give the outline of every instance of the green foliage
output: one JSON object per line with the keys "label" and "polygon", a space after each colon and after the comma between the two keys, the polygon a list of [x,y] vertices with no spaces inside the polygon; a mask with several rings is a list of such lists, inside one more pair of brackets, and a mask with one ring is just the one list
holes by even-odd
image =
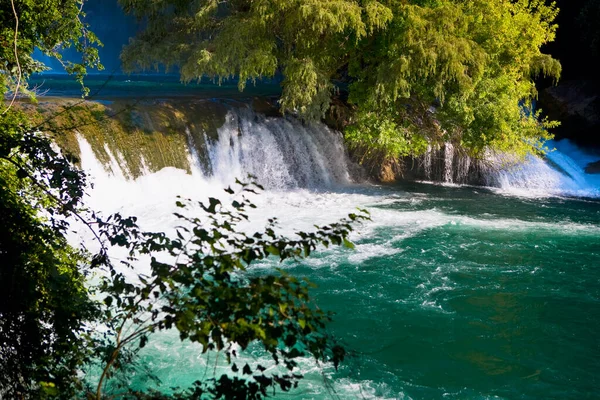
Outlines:
{"label": "green foliage", "polygon": [[420,154],[426,151],[428,144],[426,137],[415,129],[412,125],[406,123],[402,127],[396,120],[372,113],[362,113],[356,116],[358,123],[347,128],[345,137],[348,143],[356,150],[362,149],[362,157],[384,159],[413,154]]}
{"label": "green foliage", "polygon": [[147,29],[132,41],[122,57],[126,68],[151,68],[159,63],[169,66],[176,65],[181,67],[182,79],[187,81],[205,76],[218,80],[234,76],[240,77],[239,88],[243,89],[248,82],[265,76],[272,77],[279,70],[283,71],[286,79],[281,107],[285,110],[300,110],[305,116],[320,117],[327,108],[333,87],[330,81],[333,75],[344,63],[342,59],[347,50],[344,42],[355,43],[370,30],[382,25],[389,14],[373,5],[366,22],[362,16],[363,10],[356,2],[344,0],[272,0],[219,2],[211,0],[195,2],[164,1],[159,3],[122,0],[123,9],[148,20]]}
{"label": "green foliage", "polygon": [[90,298],[84,283],[84,254],[68,245],[65,236],[68,225],[65,221],[80,204],[85,181],[82,173],[73,168],[70,162],[55,151],[47,138],[31,130],[24,115],[11,111],[0,117],[0,224],[2,228],[0,235],[0,373],[0,396],[8,398],[44,398],[55,393],[65,398],[75,395],[78,379],[74,372],[88,360],[89,352],[85,345],[89,332],[84,323],[93,320],[98,314],[98,309]]}
{"label": "green foliage", "polygon": [[[232,189],[225,190],[234,197],[229,207],[212,197],[206,203],[181,200],[176,203],[183,211],[174,215],[182,222],[173,239],[162,233],[140,232],[135,218],[122,218],[119,214],[97,222],[102,233],[113,245],[129,248],[129,259],[123,264],[130,269],[140,255],[151,255],[150,275],[138,275],[138,282],[126,278],[127,274],[111,264],[106,253],[98,255],[95,260],[109,269],[99,290],[104,294],[110,322],[106,343],[100,347],[110,349],[103,357],[105,367],[96,390],[96,398],[100,398],[106,383],[119,369],[116,365],[131,345],[145,346],[151,338],[151,334],[161,330],[178,329],[181,340],[202,344],[202,352],[222,352],[232,373],[199,380],[190,388],[184,388],[176,397],[195,399],[201,396],[258,399],[277,388],[285,392],[296,386],[302,377],[297,371],[297,357],[311,355],[318,360],[331,360],[336,367],[343,360],[345,352],[325,331],[325,324],[331,317],[311,303],[309,293],[310,283],[279,270],[277,275],[248,275],[247,271],[255,263],[272,257],[280,261],[307,257],[320,245],[352,245],[347,239],[352,223],[366,218],[366,213],[351,214],[348,220],[322,227],[313,232],[297,232],[298,239],[289,239],[276,234],[276,221],[271,219],[265,229],[251,234],[244,233],[238,224],[248,221],[247,209],[255,207],[245,196],[261,188],[258,184],[237,182],[242,188],[236,195]],[[270,366],[238,366],[239,358],[251,343],[259,343],[279,367],[273,370]],[[136,398],[151,395],[129,390],[129,397]],[[162,261],[167,254],[170,261]],[[198,218],[200,209],[204,218]]]}
{"label": "green foliage", "polygon": [[128,69],[147,68],[160,64],[180,66],[183,81],[205,77],[219,80],[237,75],[241,91],[247,82],[281,73],[284,78],[281,108],[310,119],[321,118],[338,92],[337,83],[348,85],[349,103],[355,110],[347,136],[351,146],[386,156],[418,154],[423,150],[423,138],[433,145],[449,140],[475,157],[489,148],[521,154],[537,150],[539,142],[549,137],[544,129],[553,124],[540,123],[525,111],[536,94],[532,79],[540,74],[558,78],[562,69],[558,62],[539,50],[554,38],[556,27],[553,23],[558,11],[554,5],[541,0],[462,1],[458,0],[419,1],[381,0],[298,0],[176,1],[120,0],[125,10],[148,20],[147,28],[129,44],[122,57]]}
{"label": "green foliage", "polygon": [[[82,11],[83,0],[13,0],[15,1],[4,0],[0,6],[0,96],[4,96],[7,91],[17,90],[17,82],[22,78],[19,90],[27,93],[25,79],[33,73],[42,71],[46,69],[44,65],[32,57],[33,51],[37,48],[47,55],[61,61],[66,71],[75,76],[78,81],[82,83],[87,68],[95,68],[102,69],[98,56],[97,45],[101,45],[97,37],[88,29],[88,25],[82,19],[86,16]],[[62,60],[61,50],[73,46],[82,56],[81,62],[76,63]],[[16,56],[15,53],[15,31],[18,19],[18,28],[16,32]]]}
{"label": "green foliage", "polygon": [[87,66],[98,66],[97,50],[90,46],[99,42],[80,19],[82,2],[78,0],[56,1],[3,1],[0,7],[0,97],[10,93],[12,98],[0,107],[0,224],[2,228],[0,235],[0,376],[0,398],[71,398],[80,390],[77,372],[88,360],[91,354],[87,345],[90,333],[86,323],[100,316],[96,303],[90,299],[85,283],[85,253],[68,245],[65,235],[69,226],[67,219],[77,214],[85,186],[85,176],[73,166],[73,160],[68,154],[62,155],[54,149],[51,140],[33,127],[28,117],[16,109],[13,102],[19,93],[28,93],[25,80],[30,74],[44,70],[44,66],[32,58],[34,47],[60,60],[60,48],[73,46],[84,55],[81,64],[65,63],[65,69],[81,80]]}
{"label": "green foliage", "polygon": [[[426,7],[412,4],[399,6],[390,27],[378,37],[358,50],[359,57],[351,62],[350,74],[358,78],[351,85],[350,100],[360,108],[376,112],[379,117],[390,119],[399,123],[408,121],[434,145],[449,141],[466,149],[473,156],[481,155],[488,148],[522,155],[537,150],[539,142],[549,137],[544,129],[550,125],[540,124],[525,111],[536,94],[532,78],[539,73],[557,77],[560,73],[559,63],[540,52],[540,46],[553,39],[556,27],[551,24],[558,11],[540,1],[473,1],[469,2],[439,1]],[[368,132],[359,114],[354,126],[360,131]],[[412,145],[407,153],[418,154],[423,148]],[[363,137],[363,141],[368,143],[369,137]],[[354,137],[352,143],[361,139]]]}

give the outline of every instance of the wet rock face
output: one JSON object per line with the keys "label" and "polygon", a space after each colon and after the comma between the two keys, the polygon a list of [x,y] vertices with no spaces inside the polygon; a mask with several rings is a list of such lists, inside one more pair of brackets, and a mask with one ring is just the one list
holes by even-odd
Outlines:
{"label": "wet rock face", "polygon": [[565,81],[556,86],[548,88],[540,93],[539,105],[550,119],[561,121],[561,126],[552,130],[557,139],[569,139],[582,146],[588,146],[600,148],[600,84],[595,81]]}
{"label": "wet rock face", "polygon": [[[37,104],[31,104],[24,102],[18,105],[25,111],[30,114],[33,121],[41,124],[41,130],[49,134],[60,148],[78,158],[80,154],[78,135],[84,138],[90,145],[97,159],[109,170],[114,163],[118,164],[126,178],[136,178],[147,172],[155,172],[166,167],[171,167],[191,171],[188,148],[192,145],[198,155],[198,162],[204,167],[208,164],[206,150],[208,143],[218,139],[217,131],[225,122],[225,117],[230,105],[223,102],[204,99],[177,98],[149,100],[137,100],[117,98],[100,102],[88,101],[84,103],[77,99],[67,98],[45,98]],[[247,107],[247,103],[238,103],[237,107]]]}
{"label": "wet rock face", "polygon": [[433,148],[430,147],[424,155],[417,157],[408,157],[403,160],[404,166],[404,178],[410,180],[423,180],[428,181],[461,184],[484,185],[485,181],[484,171],[485,169],[484,160],[473,159],[466,154],[463,150],[447,142],[445,145]]}
{"label": "wet rock face", "polygon": [[585,171],[588,174],[600,174],[600,160],[595,162],[590,163],[586,166]]}

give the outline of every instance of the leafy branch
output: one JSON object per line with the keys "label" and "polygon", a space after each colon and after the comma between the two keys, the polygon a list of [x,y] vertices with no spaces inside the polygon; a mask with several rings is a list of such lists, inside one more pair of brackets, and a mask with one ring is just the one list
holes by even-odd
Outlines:
{"label": "leafy branch", "polygon": [[[180,339],[202,345],[202,352],[224,352],[231,374],[198,381],[194,386],[180,393],[181,398],[194,398],[200,393],[227,397],[244,394],[245,398],[262,398],[270,387],[287,391],[296,386],[302,376],[296,372],[298,357],[311,355],[317,360],[330,360],[336,368],[346,353],[326,332],[325,325],[332,316],[312,304],[309,294],[312,283],[292,276],[278,268],[276,275],[257,276],[248,269],[256,263],[272,258],[279,261],[298,260],[308,256],[320,246],[339,245],[354,247],[347,238],[354,224],[369,218],[364,209],[333,224],[315,227],[314,232],[297,232],[295,240],[276,234],[276,219],[271,219],[264,229],[250,234],[244,233],[238,224],[250,221],[247,210],[256,206],[246,196],[262,189],[257,183],[237,182],[241,189],[237,194],[230,187],[225,191],[234,198],[227,206],[214,197],[203,203],[179,199],[176,205],[183,211],[174,215],[182,222],[172,239],[163,233],[141,232],[134,217],[124,218],[117,214],[97,223],[101,233],[113,246],[120,246],[129,250],[129,260],[122,263],[131,269],[140,255],[150,255],[150,276],[138,274],[136,282],[132,282],[114,266],[107,263],[107,271],[99,290],[106,295],[104,302],[108,308],[107,317],[113,326],[111,351],[105,355],[103,371],[94,394],[94,399],[101,399],[107,381],[118,368],[115,363],[122,352],[135,342],[143,349],[153,332],[175,329],[179,332]],[[253,369],[247,363],[241,370],[236,363],[240,357],[234,344],[243,351],[256,341],[271,357],[275,366],[280,366],[288,373],[270,372],[260,364]],[[201,210],[203,218],[199,217],[192,208]],[[133,327],[130,333],[125,334],[125,326]],[[132,394],[141,399],[142,393]]]}
{"label": "leafy branch", "polygon": [[6,114],[10,109],[14,103],[15,100],[18,94],[21,83],[22,75],[22,71],[19,59],[18,48],[18,43],[17,38],[18,40],[19,22],[19,18],[15,7],[14,0],[11,0],[11,5],[13,13],[15,18],[14,43],[14,54],[17,66],[17,72],[18,76],[17,79],[17,83],[11,100],[9,104],[6,109],[2,113],[2,115]]}

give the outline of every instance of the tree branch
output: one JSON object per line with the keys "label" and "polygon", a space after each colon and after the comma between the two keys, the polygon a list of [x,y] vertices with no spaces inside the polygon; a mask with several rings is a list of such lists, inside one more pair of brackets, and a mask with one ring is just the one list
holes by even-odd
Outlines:
{"label": "tree branch", "polygon": [[[17,162],[13,159],[9,157],[1,157],[11,163],[21,170],[32,182],[35,185],[43,191],[47,195],[60,204],[64,203],[56,196],[47,189],[44,185],[37,181],[33,175],[26,170],[24,168],[21,164]],[[93,234],[103,250],[106,250],[106,246],[104,244],[101,239],[88,221],[83,218],[79,213],[75,211],[71,211],[74,216],[86,225]]]}
{"label": "tree branch", "polygon": [[10,109],[12,107],[17,96],[20,88],[22,76],[22,71],[19,59],[18,52],[18,44],[17,40],[18,36],[19,20],[17,12],[15,7],[14,0],[11,0],[11,4],[12,8],[15,18],[16,22],[15,26],[14,43],[14,53],[17,66],[18,70],[18,75],[16,88],[14,90],[13,96],[7,108],[3,111],[1,115],[5,115]]}

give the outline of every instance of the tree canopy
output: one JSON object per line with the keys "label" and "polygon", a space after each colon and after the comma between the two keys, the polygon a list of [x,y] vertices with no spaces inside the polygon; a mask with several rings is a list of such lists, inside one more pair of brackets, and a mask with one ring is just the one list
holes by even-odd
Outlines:
{"label": "tree canopy", "polygon": [[205,77],[217,80],[238,77],[240,90],[257,79],[281,74],[283,91],[280,102],[283,111],[294,112],[305,118],[320,118],[326,113],[334,97],[347,90],[352,114],[346,134],[350,144],[375,154],[393,156],[423,153],[429,143],[437,144],[450,141],[477,156],[489,148],[521,154],[538,150],[541,141],[549,136],[543,129],[553,124],[538,121],[537,114],[531,113],[531,100],[537,96],[532,78],[541,74],[558,78],[561,70],[560,63],[540,51],[541,46],[553,40],[556,28],[553,22],[558,11],[554,3],[548,4],[542,0],[407,0],[235,0],[224,2],[215,0],[181,1],[120,0],[125,10],[144,20],[146,28],[130,43],[122,57],[126,67],[132,70],[160,65],[179,66],[182,79],[188,81]]}
{"label": "tree canopy", "polygon": [[[67,72],[75,75],[81,83],[87,68],[103,68],[99,62],[97,46],[102,45],[84,20],[85,15],[82,11],[84,0],[47,0],[43,1],[31,0],[3,1],[0,10],[0,95],[4,95],[5,91],[26,91],[26,78],[34,73],[43,71],[47,69],[43,64],[33,58],[34,49],[38,49],[45,54],[61,61]],[[72,46],[81,54],[81,62],[63,61],[61,51]]]}

